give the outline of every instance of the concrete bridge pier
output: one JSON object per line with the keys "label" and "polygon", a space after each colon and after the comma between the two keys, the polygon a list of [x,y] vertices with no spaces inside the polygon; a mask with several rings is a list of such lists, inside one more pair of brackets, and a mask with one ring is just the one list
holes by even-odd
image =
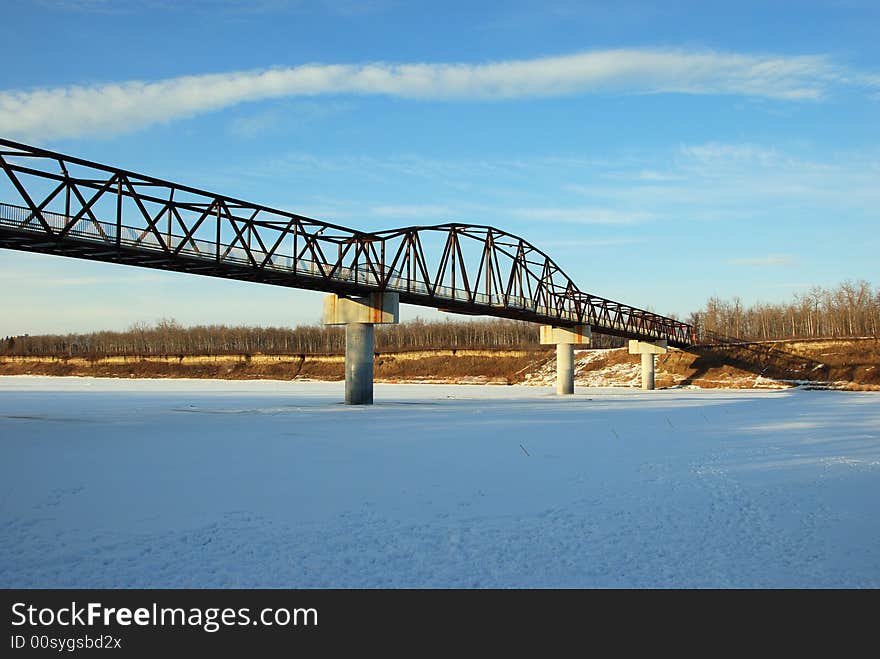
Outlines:
{"label": "concrete bridge pier", "polygon": [[396,324],[399,320],[399,295],[395,293],[371,293],[367,297],[347,298],[331,294],[324,297],[323,322],[328,325],[345,325],[345,403],[352,405],[373,404],[374,324]]}
{"label": "concrete bridge pier", "polygon": [[591,339],[591,330],[589,326],[581,325],[569,328],[545,325],[540,327],[540,344],[556,344],[556,354],[557,376],[556,391],[557,395],[569,395],[574,393],[574,344],[589,344]]}
{"label": "concrete bridge pier", "polygon": [[629,340],[629,354],[633,355],[637,354],[641,354],[641,377],[643,390],[652,390],[655,388],[654,375],[654,359],[656,354],[665,354],[667,351],[667,341],[663,340],[654,342],[646,342],[635,340]]}

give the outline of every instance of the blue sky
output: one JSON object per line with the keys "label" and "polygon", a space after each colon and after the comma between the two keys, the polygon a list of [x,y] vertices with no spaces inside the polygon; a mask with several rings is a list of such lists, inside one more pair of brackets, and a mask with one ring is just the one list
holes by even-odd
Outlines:
{"label": "blue sky", "polygon": [[[745,303],[783,300],[814,285],[832,286],[848,278],[878,282],[880,183],[880,4],[873,2],[449,2],[229,0],[0,0],[5,66],[0,69],[0,136],[14,139],[361,229],[456,221],[495,225],[541,246],[587,292],[683,318],[711,296],[740,296]],[[2,250],[0,256],[0,335],[127,328],[133,322],[172,318],[184,323],[292,325],[319,321],[321,294]],[[440,318],[437,312],[408,306],[402,316]]]}

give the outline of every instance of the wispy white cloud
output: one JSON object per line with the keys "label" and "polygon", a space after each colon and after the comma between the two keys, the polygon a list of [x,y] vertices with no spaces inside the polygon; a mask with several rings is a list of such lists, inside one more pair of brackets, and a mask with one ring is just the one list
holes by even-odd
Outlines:
{"label": "wispy white cloud", "polygon": [[637,180],[641,181],[660,182],[680,180],[683,178],[679,175],[651,170],[641,170],[636,176]]}
{"label": "wispy white cloud", "polygon": [[509,218],[547,223],[614,225],[627,225],[648,221],[654,217],[650,213],[621,211],[607,208],[560,207],[510,207],[462,202],[452,205],[389,205],[375,206],[370,209],[370,215],[381,218],[430,221],[438,220],[447,221],[469,221],[475,218]]}
{"label": "wispy white cloud", "polygon": [[[347,220],[364,229],[387,228],[404,224],[428,224],[458,222],[504,226],[515,220],[518,226],[529,225],[546,228],[555,224],[589,225],[613,227],[638,224],[653,220],[656,216],[647,212],[632,212],[610,208],[569,206],[527,207],[482,202],[478,203],[467,199],[450,199],[424,204],[374,204],[352,199],[321,200],[320,205],[300,205],[297,210],[308,216],[330,220]],[[559,245],[574,246],[600,246],[633,243],[633,238],[595,236],[574,241],[559,241]],[[357,222],[367,222],[370,226],[363,226]],[[377,221],[382,224],[373,225]]]}
{"label": "wispy white cloud", "polygon": [[[75,277],[58,275],[57,273],[47,273],[36,269],[25,272],[20,271],[5,273],[0,273],[0,284],[13,284],[21,281],[26,278],[29,286],[34,286],[42,288],[104,286],[119,282],[119,278],[113,275],[91,275]],[[128,281],[132,283],[143,283],[148,284],[162,281],[168,277],[164,273],[148,273],[129,274]]]}
{"label": "wispy white cloud", "polygon": [[267,132],[278,125],[283,119],[282,114],[274,110],[269,110],[245,116],[236,117],[228,124],[229,132],[235,136],[247,138],[252,138]]}
{"label": "wispy white cloud", "polygon": [[709,163],[715,164],[724,163],[756,163],[762,165],[768,165],[779,160],[779,154],[776,149],[748,143],[728,143],[711,142],[697,145],[682,145],[680,151],[683,156],[700,164]]}
{"label": "wispy white cloud", "polygon": [[[231,165],[225,179],[211,183],[211,189],[234,189],[241,198],[258,198],[255,191],[267,178],[293,181],[280,197],[263,199],[268,205],[293,210],[310,216],[371,230],[400,225],[458,221],[512,228],[521,233],[577,224],[617,235],[619,229],[642,235],[647,228],[655,234],[689,225],[698,231],[702,225],[728,226],[737,233],[785,222],[836,221],[863,226],[874,224],[880,199],[880,151],[874,148],[829,153],[807,143],[715,142],[679,145],[641,152],[610,153],[604,160],[577,159],[554,153],[519,157],[434,159],[396,154],[385,157],[345,155],[321,156],[299,152]],[[340,200],[337,180],[342,178],[353,181]],[[769,245],[771,252],[785,251]]]}
{"label": "wispy white cloud", "polygon": [[346,94],[381,95],[423,100],[503,100],[605,92],[635,94],[658,93],[701,94],[728,94],[798,101],[822,98],[834,84],[853,84],[859,76],[847,73],[821,55],[784,56],[646,49],[618,49],[542,58],[484,63],[426,63],[308,64],[295,67],[186,76],[150,82],[137,80],[110,83],[0,92],[0,134],[44,139],[120,133],[212,112],[242,103],[280,98]]}
{"label": "wispy white cloud", "polygon": [[370,209],[370,214],[379,217],[414,219],[434,219],[443,218],[454,219],[456,212],[447,206],[439,205],[386,205],[382,206],[377,206]]}
{"label": "wispy white cloud", "polygon": [[253,113],[234,117],[228,124],[228,129],[231,134],[238,137],[251,138],[268,133],[284,130],[291,130],[302,129],[318,121],[347,112],[351,109],[352,105],[339,102],[325,102],[304,101],[279,104]]}
{"label": "wispy white cloud", "polygon": [[799,289],[803,291],[809,290],[812,287],[816,286],[815,282],[812,283],[808,282],[783,282],[767,281],[759,284],[760,288],[773,290],[774,289]]}
{"label": "wispy white cloud", "polygon": [[[504,220],[514,220],[536,222],[541,224],[628,225],[649,221],[654,217],[651,213],[622,211],[610,208],[561,206],[555,207],[522,207],[473,202],[466,200],[450,200],[446,203],[408,204],[366,204],[349,200],[338,200],[320,209],[322,213],[314,214],[318,207],[309,207],[314,217],[332,218],[339,217],[368,219],[373,218],[384,221],[416,222],[420,224],[454,222],[471,222],[480,223]],[[588,244],[612,244],[603,239],[600,243],[591,242]]]}
{"label": "wispy white cloud", "polygon": [[737,258],[728,260],[728,264],[739,266],[755,266],[759,267],[772,266],[783,266],[790,265],[794,262],[794,258],[790,255],[786,254],[768,254],[770,255],[755,257]]}
{"label": "wispy white cloud", "polygon": [[855,74],[852,80],[847,80],[853,84],[864,85],[864,86],[880,88],[880,75],[874,74]]}
{"label": "wispy white cloud", "polygon": [[594,224],[625,225],[638,223],[650,220],[654,217],[650,212],[633,212],[604,208],[550,207],[552,208],[514,208],[507,211],[510,215],[522,219],[550,222],[581,224]]}
{"label": "wispy white cloud", "polygon": [[184,3],[177,0],[27,0],[51,9],[71,12],[95,14],[131,14],[143,12],[209,12],[213,14],[220,12],[231,14],[303,13],[311,11],[323,11],[327,13],[339,15],[357,15],[384,9],[388,4],[387,0],[249,0],[245,2],[238,0],[188,0]]}
{"label": "wispy white cloud", "polygon": [[661,219],[723,221],[750,221],[780,212],[812,216],[816,213],[842,213],[849,216],[873,212],[880,200],[880,189],[876,184],[880,163],[880,154],[875,150],[818,154],[808,147],[789,149],[783,146],[742,143],[707,142],[680,146],[665,157],[666,169],[649,167],[659,175],[647,181],[640,169],[622,167],[605,180],[594,172],[570,172],[567,177],[572,181],[588,181],[563,184],[564,191],[577,194],[591,203],[616,208],[650,209]]}
{"label": "wispy white cloud", "polygon": [[572,239],[568,240],[541,240],[540,246],[545,249],[579,249],[597,247],[602,247],[619,246],[637,244],[648,242],[645,238],[626,237],[621,238]]}

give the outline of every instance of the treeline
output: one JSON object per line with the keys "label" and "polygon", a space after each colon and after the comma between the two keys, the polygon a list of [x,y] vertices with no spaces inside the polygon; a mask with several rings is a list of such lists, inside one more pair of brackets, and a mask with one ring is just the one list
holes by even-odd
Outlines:
{"label": "treeline", "polygon": [[[0,355],[74,357],[223,355],[228,354],[338,354],[345,351],[344,328],[336,326],[308,325],[294,328],[229,326],[221,325],[185,327],[173,320],[162,320],[153,325],[137,324],[122,332],[105,331],[86,334],[23,336],[7,337],[0,346]],[[759,303],[745,308],[738,297],[729,302],[712,297],[703,310],[690,315],[687,321],[696,326],[699,335],[708,333],[749,340],[766,340],[794,338],[880,336],[880,289],[873,289],[867,281],[845,282],[834,289],[815,287],[806,293],[795,295],[790,302],[775,304]],[[394,325],[376,326],[376,350],[386,352],[425,349],[525,349],[538,347],[539,329],[537,324],[503,319],[428,322],[418,319]],[[592,346],[599,348],[622,346],[624,340],[594,333]]]}
{"label": "treeline", "polygon": [[691,315],[688,322],[697,326],[699,331],[706,331],[730,337],[752,340],[799,338],[880,336],[880,288],[873,289],[867,281],[847,281],[832,289],[814,287],[808,292],[794,295],[790,302],[777,304],[758,303],[745,308],[738,297],[726,302],[714,297],[708,301],[704,310]]}
{"label": "treeline", "polygon": [[[97,358],[115,356],[175,356],[241,354],[336,354],[344,352],[344,327],[314,325],[291,328],[232,327],[220,325],[184,327],[173,320],[163,320],[153,325],[137,324],[122,333],[106,331],[86,334],[50,335],[8,337],[0,349],[0,354],[12,356],[60,356]],[[394,325],[380,325],[376,327],[376,351],[394,351],[453,348],[495,349],[534,348],[538,343],[538,326],[531,323],[503,319],[454,322],[426,322],[418,319]]]}

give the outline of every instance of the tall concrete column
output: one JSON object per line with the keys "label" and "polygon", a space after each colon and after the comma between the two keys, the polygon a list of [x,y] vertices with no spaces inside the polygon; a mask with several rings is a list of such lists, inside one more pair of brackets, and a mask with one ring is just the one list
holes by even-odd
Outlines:
{"label": "tall concrete column", "polygon": [[637,354],[641,355],[641,381],[643,390],[653,390],[655,387],[655,355],[660,354],[665,354],[668,349],[666,340],[651,342],[646,342],[635,340],[629,340],[629,354],[633,355]]}
{"label": "tall concrete column", "polygon": [[374,293],[362,298],[341,298],[334,294],[327,295],[324,300],[323,319],[324,324],[335,325],[345,325],[346,342],[345,363],[345,403],[353,405],[373,404],[373,394],[374,324],[397,324],[399,317],[399,296],[395,293]]}
{"label": "tall concrete column", "polygon": [[549,326],[542,326],[540,332],[540,344],[556,344],[556,358],[557,374],[556,391],[557,395],[570,395],[574,393],[574,344],[589,344],[591,339],[591,327],[582,325],[568,328]]}
{"label": "tall concrete column", "polygon": [[655,379],[654,375],[655,357],[653,353],[641,353],[641,381],[643,390],[653,390],[655,387]]}
{"label": "tall concrete column", "polygon": [[346,323],[345,328],[345,403],[353,405],[368,404],[373,404],[373,369],[374,347],[374,325],[370,323]]}
{"label": "tall concrete column", "polygon": [[557,376],[556,391],[557,395],[568,395],[574,393],[574,348],[572,343],[558,343],[556,346],[556,356]]}

